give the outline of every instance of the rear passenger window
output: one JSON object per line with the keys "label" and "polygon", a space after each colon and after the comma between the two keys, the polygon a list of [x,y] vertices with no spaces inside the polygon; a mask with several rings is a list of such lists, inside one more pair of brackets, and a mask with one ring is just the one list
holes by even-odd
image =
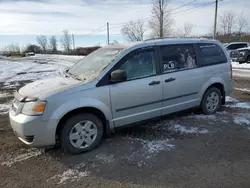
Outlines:
{"label": "rear passenger window", "polygon": [[160,49],[163,66],[164,73],[180,70],[193,68],[197,67],[196,59],[194,50],[193,45],[187,44],[181,44],[179,45],[171,45],[161,46]]}
{"label": "rear passenger window", "polygon": [[216,44],[211,44],[207,43],[205,44],[198,44],[201,54],[202,61],[200,62],[202,66],[205,66],[215,64],[223,63],[227,62],[227,59],[225,55],[223,49],[222,51],[221,47]]}

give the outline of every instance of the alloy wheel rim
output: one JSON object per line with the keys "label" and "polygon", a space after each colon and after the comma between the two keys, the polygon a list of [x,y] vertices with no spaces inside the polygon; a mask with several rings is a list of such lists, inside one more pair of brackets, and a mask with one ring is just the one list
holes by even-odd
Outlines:
{"label": "alloy wheel rim", "polygon": [[74,125],[71,130],[69,136],[70,143],[76,148],[82,149],[85,148],[89,147],[92,143],[93,144],[96,139],[97,135],[97,128],[96,124],[89,120],[85,120],[87,121],[82,121]]}
{"label": "alloy wheel rim", "polygon": [[206,107],[209,112],[211,112],[215,111],[218,106],[219,102],[219,97],[218,93],[214,92],[211,92],[208,96],[206,100]]}

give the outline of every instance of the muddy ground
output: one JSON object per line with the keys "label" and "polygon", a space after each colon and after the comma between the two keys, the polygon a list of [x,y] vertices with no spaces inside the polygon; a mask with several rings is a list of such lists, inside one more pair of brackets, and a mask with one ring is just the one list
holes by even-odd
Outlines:
{"label": "muddy ground", "polygon": [[[203,188],[250,188],[250,182],[250,91],[233,90],[232,98],[227,98],[227,103],[215,116],[204,116],[197,111],[191,110],[171,115],[155,120],[151,120],[133,127],[126,128],[119,130],[112,137],[105,139],[100,147],[91,152],[75,156],[63,154],[59,149],[46,150],[42,149],[30,149],[19,141],[12,132],[9,123],[7,114],[3,113],[0,116],[0,187],[12,188],[17,187],[77,187],[81,188],[96,187],[118,188],[123,187],[163,187],[170,188],[174,187]],[[12,92],[27,82],[16,82],[6,86],[0,83],[1,93],[10,94],[0,98],[0,104],[7,104],[12,101]],[[250,89],[250,84],[249,80],[235,78],[235,88]]]}

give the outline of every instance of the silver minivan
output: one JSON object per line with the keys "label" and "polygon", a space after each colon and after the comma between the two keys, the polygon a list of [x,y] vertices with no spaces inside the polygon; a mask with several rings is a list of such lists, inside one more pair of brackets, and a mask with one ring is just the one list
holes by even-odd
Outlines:
{"label": "silver minivan", "polygon": [[15,99],[9,113],[11,126],[19,139],[26,144],[35,147],[55,145],[57,142],[66,152],[77,153],[89,151],[97,147],[105,134],[108,135],[113,132],[115,128],[144,120],[195,107],[200,107],[204,114],[214,114],[225,102],[225,97],[231,94],[233,83],[231,62],[223,46],[219,41],[202,39],[160,39],[134,44],[108,46],[99,49],[84,58],[72,67],[56,77],[36,81],[23,87],[14,94]]}

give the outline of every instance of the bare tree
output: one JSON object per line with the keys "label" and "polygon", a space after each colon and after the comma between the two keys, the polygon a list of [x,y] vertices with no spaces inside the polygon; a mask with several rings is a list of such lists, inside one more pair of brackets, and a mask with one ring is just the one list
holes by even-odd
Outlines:
{"label": "bare tree", "polygon": [[184,24],[184,31],[183,35],[184,37],[188,37],[192,32],[193,26],[193,24],[186,22]]}
{"label": "bare tree", "polygon": [[155,37],[162,38],[166,36],[170,35],[171,31],[171,27],[173,23],[173,19],[171,19],[171,16],[170,11],[168,8],[168,6],[169,0],[153,0],[152,4],[151,15],[152,13],[152,18],[149,22],[149,26],[151,27],[152,31],[152,35]]}
{"label": "bare tree", "polygon": [[121,30],[121,32],[123,35],[124,36],[130,41],[143,41],[145,31],[147,30],[145,29],[143,21],[139,19],[140,20],[134,21],[130,21],[129,23],[125,24]]}
{"label": "bare tree", "polygon": [[48,41],[47,42],[47,37],[43,35],[39,35],[41,36],[37,36],[37,42],[41,47],[44,53],[47,49],[47,45]]}
{"label": "bare tree", "polygon": [[4,50],[5,52],[14,53],[20,53],[21,52],[20,48],[18,44],[11,44],[6,46],[5,45]]}
{"label": "bare tree", "polygon": [[241,36],[242,31],[248,26],[248,21],[246,17],[244,16],[243,11],[242,13],[238,15],[237,19],[238,31]]}
{"label": "bare tree", "polygon": [[220,16],[219,17],[219,22],[222,29],[224,33],[224,34],[228,34],[231,35],[232,33],[232,29],[235,23],[235,17],[236,17],[234,12],[231,10],[227,11],[226,11]]}
{"label": "bare tree", "polygon": [[61,44],[64,49],[65,52],[69,54],[70,52],[71,46],[72,44],[72,40],[71,35],[70,35],[68,30],[63,30],[63,36],[61,38]]}
{"label": "bare tree", "polygon": [[185,21],[183,29],[178,29],[176,30],[174,35],[177,37],[186,37],[190,36],[191,32],[192,34],[193,24],[186,22]]}
{"label": "bare tree", "polygon": [[51,36],[49,40],[50,46],[50,47],[52,50],[52,52],[57,52],[57,41],[56,36]]}

